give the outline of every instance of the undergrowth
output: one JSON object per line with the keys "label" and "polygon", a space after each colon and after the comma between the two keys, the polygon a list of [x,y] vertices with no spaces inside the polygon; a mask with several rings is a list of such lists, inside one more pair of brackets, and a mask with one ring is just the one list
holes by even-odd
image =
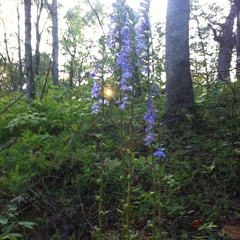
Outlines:
{"label": "undergrowth", "polygon": [[[99,175],[99,129],[97,117],[91,114],[91,101],[77,92],[70,92],[62,99],[58,99],[48,96],[41,101],[37,100],[30,103],[22,100],[17,103],[0,116],[0,224],[1,234],[13,234],[11,239],[17,239],[21,236],[26,239],[94,239],[95,230],[98,223],[98,208],[95,198],[98,193],[99,184],[97,180]],[[197,97],[196,106],[198,119],[194,119],[195,116],[188,116],[188,122],[173,131],[164,130],[162,140],[167,156],[162,162],[163,170],[162,203],[163,207],[163,239],[229,239],[220,233],[221,227],[226,224],[235,225],[240,223],[239,207],[240,193],[239,165],[240,145],[239,139],[240,135],[239,83],[228,83],[232,86],[225,84],[213,86],[209,91]],[[151,182],[152,170],[149,161],[146,147],[142,141],[145,128],[142,117],[143,105],[141,100],[135,100],[136,116],[134,124],[134,154],[132,182],[132,196],[131,239],[151,239],[152,203],[152,186]],[[119,130],[118,112],[115,106],[107,109],[106,125],[104,130],[106,137],[105,141],[104,178],[104,239],[120,239],[121,229],[121,213],[120,201],[122,191]],[[7,96],[1,103],[2,109],[8,101]],[[9,210],[14,210],[17,214],[9,216]],[[6,220],[10,224],[6,231]],[[4,235],[0,235],[0,239],[5,239]],[[61,95],[61,90],[56,94]]]}

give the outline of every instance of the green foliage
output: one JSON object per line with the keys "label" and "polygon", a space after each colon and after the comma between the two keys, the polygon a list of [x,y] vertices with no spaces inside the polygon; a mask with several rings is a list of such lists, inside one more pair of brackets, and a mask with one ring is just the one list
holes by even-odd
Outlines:
{"label": "green foliage", "polygon": [[9,132],[12,133],[14,129],[14,131],[19,131],[24,129],[25,128],[26,130],[26,126],[31,129],[43,123],[47,120],[44,116],[44,115],[42,116],[38,113],[33,113],[29,112],[27,113],[21,113],[17,115],[14,119],[10,121],[6,127],[7,128],[11,131]]}
{"label": "green foliage", "polygon": [[[29,103],[21,101],[1,116],[0,128],[1,140],[0,163],[0,198],[6,201],[17,196],[22,196],[26,205],[31,206],[31,210],[28,214],[21,209],[20,218],[29,218],[33,222],[40,221],[38,227],[27,233],[32,239],[37,233],[48,239],[62,239],[66,237],[74,236],[83,239],[87,236],[87,232],[92,230],[90,226],[96,224],[97,205],[94,198],[98,195],[99,180],[99,127],[96,117],[90,114],[91,101],[83,96],[88,94],[84,85],[81,91],[72,91],[66,94],[63,101],[58,99],[66,91],[59,89],[57,100],[47,95],[42,102],[38,100]],[[224,223],[225,217],[231,215],[236,221],[240,218],[236,213],[239,200],[239,179],[238,175],[239,163],[239,132],[238,121],[240,112],[236,104],[239,100],[239,83],[226,83],[213,85],[211,89],[197,101],[198,112],[202,119],[189,118],[192,128],[189,125],[178,127],[185,130],[184,134],[178,135],[179,131],[175,129],[173,133],[164,132],[163,144],[167,150],[168,159],[163,163],[163,179],[162,194],[164,226],[169,224],[170,228],[163,228],[163,235],[164,239],[216,238],[217,231],[215,225],[220,226]],[[141,112],[143,108],[142,101],[135,101],[134,140],[135,156],[132,163],[132,227],[136,230],[131,233],[133,237],[140,239],[151,232],[152,206],[152,169],[146,148],[142,142],[144,135],[144,129]],[[120,143],[118,113],[116,107],[106,108],[106,124],[104,144],[106,155],[104,159],[104,213],[105,223],[112,230],[119,228],[121,215],[120,203],[122,187],[120,154],[118,148]],[[14,220],[14,226],[9,233],[1,234],[25,234],[15,217],[9,223]],[[196,219],[200,220],[199,229],[191,227],[191,223]],[[112,232],[110,237],[117,239],[119,232]],[[194,125],[196,121],[200,122],[196,129]],[[127,109],[124,115],[128,115]],[[126,135],[124,141],[128,140]]]}
{"label": "green foliage", "polygon": [[1,240],[6,239],[15,240],[19,238],[22,238],[23,236],[22,234],[18,233],[22,229],[30,229],[32,230],[35,224],[35,223],[27,221],[20,221],[18,220],[19,212],[18,213],[16,204],[7,204],[5,212],[1,209],[2,211],[0,215],[0,229],[1,233],[0,238]]}

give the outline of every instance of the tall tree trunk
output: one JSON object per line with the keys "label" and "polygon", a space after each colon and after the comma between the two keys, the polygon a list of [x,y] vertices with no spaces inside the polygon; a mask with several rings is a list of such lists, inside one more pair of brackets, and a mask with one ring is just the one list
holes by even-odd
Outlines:
{"label": "tall tree trunk", "polygon": [[219,44],[218,65],[217,69],[218,71],[218,78],[219,80],[226,79],[230,77],[230,69],[233,49],[235,44],[235,40],[233,34],[233,30],[234,20],[236,16],[236,6],[234,3],[231,8],[230,12],[226,19],[225,23],[220,26],[222,26],[221,33],[220,35],[217,35],[216,30],[210,25],[214,35],[214,40],[218,42]]}
{"label": "tall tree trunk", "polygon": [[58,52],[59,48],[58,34],[58,17],[57,4],[57,0],[52,0],[52,4],[49,4],[47,0],[45,0],[45,4],[46,4],[51,14],[52,18],[52,54],[53,58],[52,67],[52,74],[53,82],[55,86],[58,85],[59,80],[58,77]]}
{"label": "tall tree trunk", "polygon": [[166,75],[166,98],[165,121],[166,125],[171,128],[183,121],[186,113],[193,113],[194,99],[191,75],[190,74],[189,45],[189,26],[190,4],[189,0],[168,0],[167,12],[166,25],[166,57],[165,61]]}
{"label": "tall tree trunk", "polygon": [[19,5],[17,5],[17,11],[18,27],[17,37],[18,41],[18,53],[19,65],[18,63],[19,71],[19,88],[21,92],[22,90],[24,77],[23,68],[22,59],[22,55],[21,50],[22,52],[21,45],[20,26],[20,20]]}
{"label": "tall tree trunk", "polygon": [[40,27],[39,25],[42,11],[43,7],[43,0],[35,0],[35,2],[37,6],[37,11],[35,27],[36,29],[36,45],[34,61],[35,65],[35,75],[39,75],[40,73],[40,48],[41,36]]}
{"label": "tall tree trunk", "polygon": [[53,0],[52,3],[52,13],[53,29],[52,33],[53,41],[53,66],[52,64],[53,79],[54,85],[58,85],[58,52],[59,48],[58,43],[58,19],[57,4],[57,0]]}
{"label": "tall tree trunk", "polygon": [[236,9],[237,13],[236,12],[237,16],[237,26],[236,43],[237,58],[236,69],[237,69],[236,73],[238,74],[236,74],[238,81],[240,78],[240,0],[235,0],[235,2],[237,10]]}
{"label": "tall tree trunk", "polygon": [[25,60],[26,74],[26,78],[28,91],[28,95],[29,99],[35,99],[35,91],[34,80],[32,64],[32,55],[31,36],[31,0],[24,0],[25,18]]}

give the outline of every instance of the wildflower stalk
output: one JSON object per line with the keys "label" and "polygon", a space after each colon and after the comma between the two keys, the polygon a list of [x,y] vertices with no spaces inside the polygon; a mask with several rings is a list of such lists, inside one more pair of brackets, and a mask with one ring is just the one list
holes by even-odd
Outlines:
{"label": "wildflower stalk", "polygon": [[111,21],[109,25],[109,37],[107,41],[108,46],[113,54],[114,52],[116,63],[116,69],[119,77],[120,89],[119,110],[120,108],[120,138],[121,144],[120,148],[121,158],[121,169],[122,191],[123,193],[121,201],[122,211],[121,210],[122,224],[122,239],[126,239],[128,228],[127,220],[128,214],[128,203],[127,194],[128,188],[127,171],[126,167],[128,164],[127,160],[126,147],[125,145],[126,143],[124,128],[124,113],[123,111],[128,104],[128,96],[127,92],[128,84],[128,79],[126,66],[125,63],[129,61],[126,56],[129,53],[126,53],[127,45],[125,41],[127,36],[125,34],[124,27],[126,27],[127,17],[128,8],[126,4],[126,0],[118,0],[112,4],[114,14],[110,14]]}
{"label": "wildflower stalk", "polygon": [[[127,180],[126,171],[126,164],[125,157],[124,142],[124,138],[123,121],[123,110],[120,110],[120,127],[121,145],[121,160],[122,184],[122,190],[123,194],[121,202],[122,204],[122,239],[125,239],[126,231],[126,222],[127,224],[126,217],[126,209],[125,207],[127,202],[126,185],[126,178]],[[121,97],[120,98],[121,100]]]}
{"label": "wildflower stalk", "polygon": [[[130,238],[130,229],[131,211],[131,201],[132,185],[131,180],[132,182],[132,164],[134,155],[133,152],[133,126],[134,110],[134,106],[133,99],[130,104],[130,128],[129,130],[130,134],[129,147],[128,166],[128,176],[127,178],[128,182],[127,201],[127,228],[128,226],[127,239],[129,240]],[[132,86],[132,95],[133,97],[134,89]]]}
{"label": "wildflower stalk", "polygon": [[[158,188],[157,195],[157,204],[158,220],[159,238],[159,240],[162,240],[162,173],[163,169],[162,164],[162,159],[160,158],[158,162],[157,182],[158,183],[157,188]],[[160,139],[161,135],[160,118],[159,116],[158,119],[157,125],[158,131],[158,142]],[[161,100],[159,96],[158,107],[157,113],[160,117],[161,110]],[[160,146],[160,142],[159,143]]]}
{"label": "wildflower stalk", "polygon": [[98,227],[96,230],[97,235],[99,240],[103,240],[103,220],[104,216],[103,201],[103,195],[104,173],[104,135],[105,113],[105,104],[107,104],[107,100],[105,98],[104,89],[105,83],[104,79],[105,67],[104,61],[105,57],[105,46],[104,39],[100,38],[99,42],[100,46],[100,51],[99,51],[102,55],[102,60],[97,60],[99,59],[95,58],[97,61],[94,67],[94,69],[90,76],[94,81],[94,84],[91,91],[91,96],[94,100],[94,104],[92,107],[92,113],[95,114],[99,114],[100,112],[100,135],[99,133],[100,145],[99,158],[100,162],[99,173],[99,177],[98,181],[99,187],[99,193],[96,197],[96,201],[98,202],[98,221],[99,219]]}
{"label": "wildflower stalk", "polygon": [[153,149],[152,144],[150,144],[150,154],[152,161],[153,172],[152,176],[153,192],[152,196],[153,200],[153,215],[152,232],[152,239],[155,240],[156,238],[157,216],[157,194],[157,179],[155,166],[154,162]]}
{"label": "wildflower stalk", "polygon": [[[103,214],[104,216],[103,207],[103,191],[104,173],[104,145],[103,141],[104,133],[103,128],[104,130],[104,113],[105,115],[104,108],[104,88],[102,87],[101,89],[102,101],[102,105],[101,103],[102,108],[101,115],[101,132],[100,151],[100,179],[99,198],[99,240],[102,240],[103,226]],[[102,85],[103,87],[104,85],[104,79],[102,75]]]}
{"label": "wildflower stalk", "polygon": [[[151,29],[150,27],[149,16],[150,0],[143,0],[141,3],[142,8],[140,9],[140,13],[139,15],[141,19],[139,29],[140,30],[139,39],[140,46],[143,46],[146,52],[145,61],[146,61],[145,72],[147,80],[147,90],[148,104],[147,102],[148,113],[145,117],[145,120],[150,124],[146,130],[148,136],[145,140],[150,149],[151,164],[153,169],[152,176],[152,184],[153,188],[152,197],[152,208],[153,212],[152,227],[152,239],[155,240],[156,238],[158,222],[158,183],[158,171],[156,167],[153,148],[154,135],[152,131],[156,115],[155,113],[153,96],[155,95],[154,91],[151,93],[150,87],[151,83],[150,82],[152,76],[150,76],[150,64],[151,54],[150,49],[151,45],[150,38],[152,38]],[[140,62],[142,61],[140,58]]]}
{"label": "wildflower stalk", "polygon": [[158,215],[158,222],[159,236],[159,240],[162,240],[162,198],[161,200],[162,195],[161,190],[162,192],[162,161],[159,160],[158,167],[158,197],[157,205]]}

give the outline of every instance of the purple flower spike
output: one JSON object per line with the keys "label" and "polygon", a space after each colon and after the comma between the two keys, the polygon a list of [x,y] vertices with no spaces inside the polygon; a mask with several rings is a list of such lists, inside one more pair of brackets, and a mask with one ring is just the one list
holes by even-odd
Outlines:
{"label": "purple flower spike", "polygon": [[147,135],[145,139],[144,138],[145,144],[146,145],[148,145],[154,141],[154,134],[152,133],[152,129],[155,122],[155,112],[153,104],[153,99],[149,98],[148,98],[147,102],[146,106],[147,104],[147,113],[144,117],[144,120],[149,124],[146,129]]}
{"label": "purple flower spike", "polygon": [[149,73],[149,68],[150,67],[146,66],[146,61],[148,57],[150,49],[150,44],[149,40],[151,35],[151,26],[149,20],[149,5],[150,1],[141,1],[140,4],[140,8],[138,14],[138,22],[135,26],[137,44],[136,51],[136,53],[138,57],[138,63],[137,63],[142,69],[141,68],[141,73],[145,75]]}

